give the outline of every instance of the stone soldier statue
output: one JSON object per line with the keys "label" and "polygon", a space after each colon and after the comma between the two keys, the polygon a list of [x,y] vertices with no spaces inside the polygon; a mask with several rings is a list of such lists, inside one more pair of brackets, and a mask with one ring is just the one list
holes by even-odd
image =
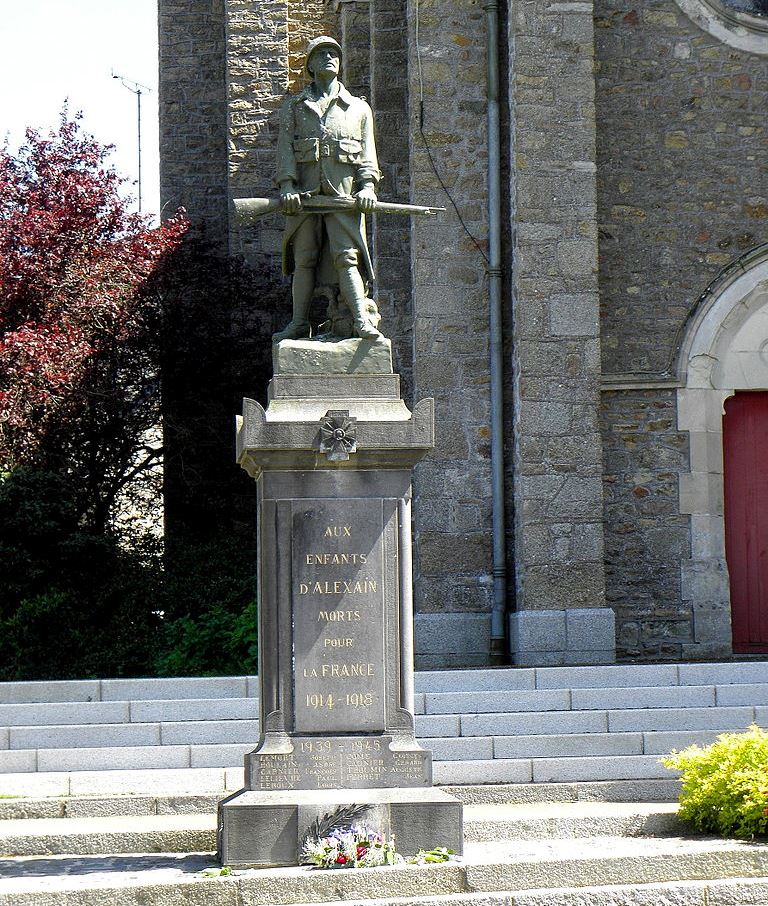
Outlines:
{"label": "stone soldier statue", "polygon": [[[371,317],[365,282],[373,280],[373,268],[366,240],[364,216],[376,207],[376,187],[380,178],[374,138],[372,110],[364,99],[352,96],[338,79],[341,60],[341,47],[332,37],[324,36],[313,39],[307,47],[305,66],[313,81],[306,89],[288,98],[282,107],[278,148],[278,184],[286,223],[283,244],[283,270],[292,276],[292,321],[272,338],[276,340],[305,338],[310,336],[309,309],[317,285],[337,285],[340,297],[350,310],[354,334],[362,339],[375,340],[382,338]],[[317,210],[317,204],[322,198],[336,199],[354,197],[356,203],[346,210]],[[313,210],[304,207],[302,199],[313,198]]]}

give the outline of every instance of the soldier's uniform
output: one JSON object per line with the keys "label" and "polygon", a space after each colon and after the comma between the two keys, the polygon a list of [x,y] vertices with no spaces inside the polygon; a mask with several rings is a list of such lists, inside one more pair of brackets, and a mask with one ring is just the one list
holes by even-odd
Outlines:
{"label": "soldier's uniform", "polygon": [[[367,102],[350,94],[340,82],[334,97],[320,101],[312,85],[287,99],[282,108],[278,146],[277,184],[293,183],[295,192],[314,196],[349,197],[368,185],[374,190],[380,178],[375,145],[372,112]],[[323,213],[301,212],[294,216],[287,216],[283,244],[283,271],[294,276],[294,320],[276,338],[305,335],[308,305],[304,288],[311,270],[318,284],[338,284],[342,296],[350,308],[359,336],[375,336],[377,332],[366,322],[366,299],[361,277],[373,280],[373,268],[366,240],[364,216],[355,210]],[[308,50],[307,62],[316,48],[327,45],[339,47],[333,39],[320,38],[312,42]],[[302,270],[304,275],[297,295],[296,280]]]}

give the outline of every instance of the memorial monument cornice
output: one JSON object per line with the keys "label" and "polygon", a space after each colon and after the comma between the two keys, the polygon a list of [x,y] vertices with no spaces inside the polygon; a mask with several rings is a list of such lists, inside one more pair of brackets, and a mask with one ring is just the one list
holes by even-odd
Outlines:
{"label": "memorial monument cornice", "polygon": [[365,421],[359,414],[362,408],[374,409],[379,401],[372,400],[356,406],[350,400],[348,409],[330,400],[307,400],[308,407],[318,404],[319,409],[347,411],[356,418],[357,434],[357,450],[348,460],[332,461],[320,450],[321,440],[320,419],[301,421],[271,421],[267,411],[255,400],[243,399],[243,416],[238,419],[237,444],[237,462],[254,478],[258,478],[263,470],[298,469],[312,470],[321,469],[400,469],[414,467],[434,446],[434,404],[432,399],[424,399],[417,404],[411,417],[405,420],[389,420]]}

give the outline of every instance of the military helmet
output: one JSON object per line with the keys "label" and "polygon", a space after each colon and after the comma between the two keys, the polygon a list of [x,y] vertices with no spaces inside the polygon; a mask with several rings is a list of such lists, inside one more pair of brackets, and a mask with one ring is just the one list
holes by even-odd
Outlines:
{"label": "military helmet", "polygon": [[322,47],[332,47],[338,52],[340,59],[342,56],[342,49],[340,44],[333,38],[329,36],[320,36],[311,40],[307,46],[305,58],[305,69],[309,74],[309,61],[314,51]]}

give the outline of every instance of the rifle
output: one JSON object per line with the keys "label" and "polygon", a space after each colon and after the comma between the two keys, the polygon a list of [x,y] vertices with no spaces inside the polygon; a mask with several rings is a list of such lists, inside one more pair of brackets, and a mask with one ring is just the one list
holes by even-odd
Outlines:
{"label": "rifle", "polygon": [[[234,198],[237,221],[243,224],[248,224],[262,216],[283,210],[281,197],[269,198]],[[331,197],[327,196],[302,196],[302,211],[317,213],[327,213],[335,211],[357,210],[355,198],[350,196]],[[446,210],[445,208],[385,202],[376,200],[373,213],[413,215],[435,215]]]}

